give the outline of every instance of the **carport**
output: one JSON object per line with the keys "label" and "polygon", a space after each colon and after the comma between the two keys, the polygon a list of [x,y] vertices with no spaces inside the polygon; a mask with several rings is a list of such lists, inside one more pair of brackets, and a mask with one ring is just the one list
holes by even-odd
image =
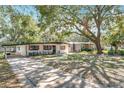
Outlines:
{"label": "carport", "polygon": [[16,50],[16,46],[14,45],[2,45],[3,50],[4,48],[5,58],[11,57],[15,57],[16,55],[15,56]]}

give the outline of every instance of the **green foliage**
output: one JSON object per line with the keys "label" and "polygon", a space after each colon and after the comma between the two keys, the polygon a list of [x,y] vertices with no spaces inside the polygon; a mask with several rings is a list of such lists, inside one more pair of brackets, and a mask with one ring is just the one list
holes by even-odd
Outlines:
{"label": "green foliage", "polygon": [[118,50],[118,54],[122,56],[124,56],[124,50]]}
{"label": "green foliage", "polygon": [[0,59],[4,59],[5,55],[3,52],[0,52]]}
{"label": "green foliage", "polygon": [[36,23],[32,18],[31,16],[17,15],[16,16],[12,16],[11,18],[11,22],[12,26],[8,32],[10,35],[11,36],[10,41],[15,41],[13,42],[19,43],[30,42],[37,41],[38,32],[38,28]]}
{"label": "green foliage", "polygon": [[90,52],[93,50],[89,48],[82,48],[81,51],[85,51]]}
{"label": "green foliage", "polygon": [[108,55],[115,55],[115,54],[123,56],[124,54],[124,50],[123,49],[119,50],[118,50],[116,54],[114,50],[110,50],[108,51]]}
{"label": "green foliage", "polygon": [[68,31],[58,32],[54,31],[56,32],[49,31],[44,32],[41,36],[42,40],[40,41],[47,42],[61,42],[65,41],[66,37],[69,37],[71,34],[72,33]]}
{"label": "green foliage", "polygon": [[[113,16],[113,14],[119,14],[117,10],[119,10],[118,6],[104,6],[100,5],[86,6],[70,6],[72,5],[64,6],[53,6],[47,5],[49,6],[36,6],[37,11],[40,15],[38,16],[40,20],[37,23],[34,19],[33,21],[33,17],[18,11],[18,10],[19,9],[15,10],[14,6],[0,6],[0,13],[1,11],[0,20],[1,20],[0,23],[0,36],[5,36],[6,36],[9,43],[24,43],[46,41],[44,42],[55,41],[64,41],[66,37],[74,37],[73,40],[74,41],[79,41],[78,38],[79,35],[84,36],[86,41],[89,40],[93,42],[94,42],[98,41],[100,44],[100,37],[102,33],[101,30],[106,30],[108,26],[112,25],[111,24],[113,21],[112,26],[114,23],[114,27],[111,28],[111,30],[118,33],[113,35],[112,33],[112,37],[110,34],[111,40],[115,40],[109,43],[115,45],[115,41],[120,42],[120,36],[122,42],[123,34],[121,33],[117,34],[119,33],[116,31],[119,31],[124,32],[123,27],[123,18],[117,18],[117,22],[109,19],[115,19]],[[78,34],[78,36],[73,36],[72,33],[77,34]]]}
{"label": "green foliage", "polygon": [[[6,35],[6,33],[4,32],[8,31],[8,26],[7,25],[9,22],[8,18],[9,20],[9,15],[14,13],[13,12],[12,6],[0,6],[0,39],[5,37]],[[1,41],[5,42],[5,40],[0,41],[3,42]]]}
{"label": "green foliage", "polygon": [[114,55],[115,53],[115,51],[113,50],[109,50],[108,53],[108,55]]}
{"label": "green foliage", "polygon": [[[109,27],[111,19],[113,18],[113,14],[115,14],[119,12],[117,11],[119,6],[104,6],[94,5],[92,6],[38,6],[37,10],[38,10],[41,15],[41,29],[42,27],[44,31],[47,30],[51,31],[50,27],[51,28],[52,28],[54,33],[55,32],[60,31],[60,32],[65,31],[70,31],[79,35],[84,36],[94,43],[100,47],[97,47],[98,53],[102,53],[101,50],[101,36],[102,30],[106,30],[108,26]],[[62,38],[63,36],[58,35],[59,38]]]}
{"label": "green foliage", "polygon": [[106,41],[111,45],[115,47],[117,47],[123,43],[124,37],[124,17],[122,16],[118,16],[116,17],[115,18],[115,23],[113,24],[112,22],[113,25],[109,27],[109,30],[106,34]]}
{"label": "green foliage", "polygon": [[[20,11],[16,10],[16,6],[1,6],[0,9],[0,27],[1,25],[0,30],[1,31],[2,31],[2,36],[6,38],[3,42],[4,43],[17,43],[36,42],[40,41],[39,38],[40,40],[39,35],[39,28],[37,24],[38,24],[33,18],[33,17],[27,14],[22,13],[24,12],[18,12]],[[0,35],[1,33],[0,31]],[[23,7],[24,9],[24,6]]]}
{"label": "green foliage", "polygon": [[106,49],[104,49],[103,52],[104,54],[108,54],[108,50]]}
{"label": "green foliage", "polygon": [[89,42],[89,39],[83,36],[79,35],[75,33],[74,33],[72,34],[71,34],[67,37],[65,39],[66,41],[73,42]]}

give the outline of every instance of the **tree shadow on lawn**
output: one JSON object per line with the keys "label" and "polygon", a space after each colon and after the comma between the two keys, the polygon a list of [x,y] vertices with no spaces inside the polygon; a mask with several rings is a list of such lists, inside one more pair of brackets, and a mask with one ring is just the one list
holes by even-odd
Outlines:
{"label": "tree shadow on lawn", "polygon": [[20,83],[19,84],[17,77],[16,79],[16,75],[12,72],[10,65],[5,61],[7,60],[1,59],[0,62],[0,87],[2,88],[6,88],[10,87],[8,88],[17,87],[22,87]]}
{"label": "tree shadow on lawn", "polygon": [[[90,59],[86,61],[88,62],[68,62],[70,63],[62,62],[57,62],[56,60],[52,60],[52,62],[40,62],[35,60],[31,60],[27,59],[27,62],[20,62],[20,60],[18,65],[21,65],[21,69],[20,69],[31,82],[35,87],[39,87],[52,88],[52,87],[59,88],[65,88],[63,87],[70,88],[75,88],[94,87],[124,87],[124,85],[122,85],[124,82],[124,78],[123,73],[124,75],[124,69],[123,71],[124,66],[121,62],[121,64],[119,64],[116,62],[104,62],[104,59],[100,59],[102,58],[99,56],[94,56],[90,57],[86,57]],[[75,72],[74,71],[75,69],[77,71]],[[54,66],[55,69],[53,69]],[[66,74],[68,73],[69,75]],[[50,66],[51,68],[49,68]],[[70,71],[71,69],[72,71]],[[72,73],[73,71],[74,73]],[[25,64],[26,63],[28,64]],[[41,64],[42,63],[44,64]],[[61,70],[63,71],[60,71]]]}
{"label": "tree shadow on lawn", "polygon": [[[65,68],[64,71],[67,72],[67,70],[74,69],[76,69],[77,70],[82,68],[83,69],[77,72],[79,73],[74,74],[74,76],[78,76],[84,80],[83,84],[84,82],[83,86],[80,87],[84,87],[87,86],[86,82],[84,81],[90,81],[91,84],[92,82],[95,86],[92,86],[92,84],[89,86],[92,87],[96,87],[96,86],[98,87],[124,87],[124,75],[123,77],[124,71],[124,65],[120,63],[119,65],[117,62],[113,63],[115,62],[110,63],[112,62],[104,62],[104,60],[100,60],[100,56],[94,56],[94,57],[90,62],[86,62],[81,64],[82,66],[77,67],[75,68],[75,67],[78,63],[79,62],[75,62],[75,66],[73,62],[72,63],[73,65],[71,69],[71,65],[70,67],[71,63],[70,64],[66,63],[60,63],[60,67],[58,62],[56,68],[60,68],[58,67],[62,68],[62,71],[64,67]],[[69,81],[65,82],[62,84],[61,84],[58,86],[56,87],[61,87],[66,84],[68,83],[72,84],[71,83],[74,78],[72,77]],[[55,64],[53,61],[54,66],[55,68]],[[87,65],[84,65],[85,64]]]}

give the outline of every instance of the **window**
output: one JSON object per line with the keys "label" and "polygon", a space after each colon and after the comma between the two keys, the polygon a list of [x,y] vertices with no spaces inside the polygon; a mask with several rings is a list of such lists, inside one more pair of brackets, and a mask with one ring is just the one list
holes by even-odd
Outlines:
{"label": "window", "polygon": [[29,48],[29,50],[39,50],[39,46],[37,45],[30,45]]}
{"label": "window", "polygon": [[52,46],[46,45],[44,45],[43,48],[45,50],[51,50],[52,48]]}
{"label": "window", "polygon": [[65,50],[65,46],[60,46],[61,51],[62,50]]}
{"label": "window", "polygon": [[86,44],[85,43],[84,48],[90,48],[90,44]]}

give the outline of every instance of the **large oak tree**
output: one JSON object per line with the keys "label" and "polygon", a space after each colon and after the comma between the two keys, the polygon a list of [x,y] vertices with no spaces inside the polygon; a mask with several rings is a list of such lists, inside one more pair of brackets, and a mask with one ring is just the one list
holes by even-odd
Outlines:
{"label": "large oak tree", "polygon": [[68,31],[68,30],[73,32],[74,33],[78,33],[76,34],[82,35],[86,37],[96,45],[97,50],[97,54],[102,54],[101,37],[102,31],[106,30],[110,20],[114,15],[118,14],[119,6],[112,6],[100,5],[97,5],[93,6],[40,6],[36,7],[39,12],[41,15],[41,29],[43,30],[47,29],[51,30],[50,28],[55,28],[52,30],[56,31]]}

